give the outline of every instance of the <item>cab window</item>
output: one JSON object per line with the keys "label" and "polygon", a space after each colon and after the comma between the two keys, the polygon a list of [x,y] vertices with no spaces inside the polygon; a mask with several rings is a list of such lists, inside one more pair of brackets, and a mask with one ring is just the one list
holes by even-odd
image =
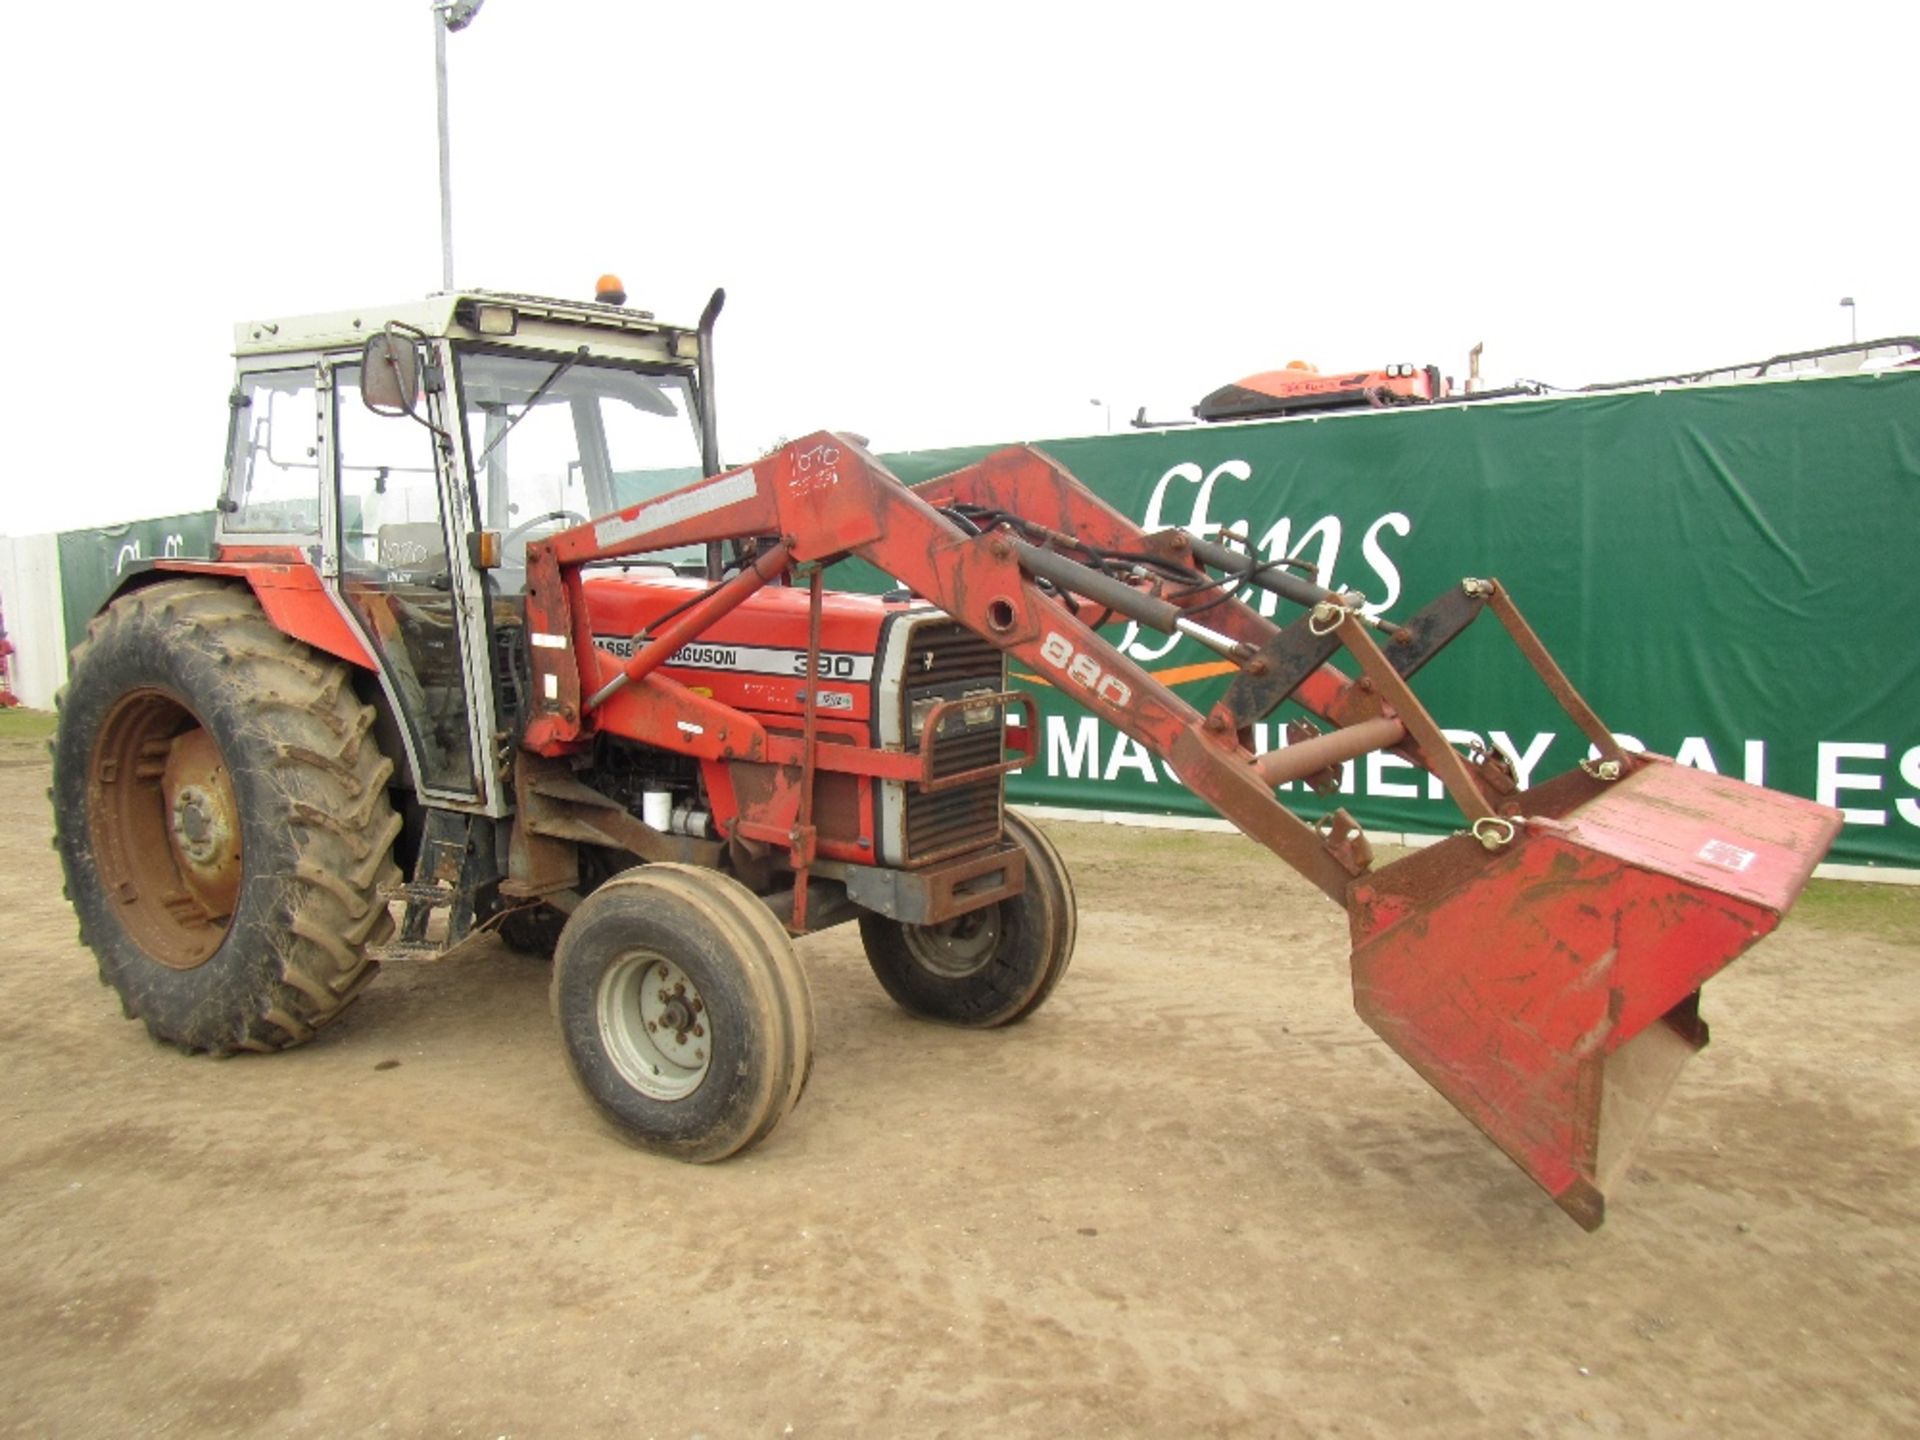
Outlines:
{"label": "cab window", "polygon": [[320,523],[319,409],[312,367],[244,373],[238,381],[235,399],[223,531],[230,534],[319,536]]}

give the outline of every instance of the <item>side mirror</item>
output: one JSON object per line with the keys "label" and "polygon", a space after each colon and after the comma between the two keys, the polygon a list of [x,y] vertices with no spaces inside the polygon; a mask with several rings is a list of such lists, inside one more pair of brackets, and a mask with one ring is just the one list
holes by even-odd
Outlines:
{"label": "side mirror", "polygon": [[412,341],[387,332],[372,336],[364,346],[361,383],[362,398],[367,407],[378,415],[393,417],[414,415],[420,392],[420,363],[417,349]]}

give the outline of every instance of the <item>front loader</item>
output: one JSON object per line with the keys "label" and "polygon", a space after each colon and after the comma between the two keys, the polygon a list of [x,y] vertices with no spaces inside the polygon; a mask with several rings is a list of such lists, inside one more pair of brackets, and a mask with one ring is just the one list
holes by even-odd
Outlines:
{"label": "front loader", "polygon": [[[382,959],[438,956],[480,930],[554,953],[553,1001],[571,1071],[598,1110],[641,1146],[693,1160],[717,1160],[762,1140],[797,1102],[810,1070],[813,1012],[792,938],[853,920],[881,985],[910,1014],[951,1024],[1004,1026],[1044,1004],[1072,959],[1076,904],[1066,867],[1044,833],[1004,807],[1004,777],[1034,753],[1032,703],[1005,683],[1009,655],[1161,757],[1187,787],[1349,911],[1356,1007],[1372,1027],[1585,1227],[1601,1223],[1606,1190],[1685,1059],[1705,1044],[1700,986],[1782,917],[1838,831],[1837,811],[1619,748],[1494,580],[1471,578],[1399,621],[1272,560],[1175,530],[1144,533],[1037,450],[1017,448],[909,490],[850,437],[820,432],[737,469],[717,463],[709,360],[716,303],[694,330],[618,306],[471,293],[404,309],[245,327],[217,558],[159,562],[131,578],[77,650],[55,755],[58,838],[82,932],[131,1015],[187,1050],[281,1049],[337,1016]],[[1501,756],[1451,746],[1409,684],[1463,629],[1490,610],[1591,742],[1596,759],[1526,791]],[[1461,833],[1383,867],[1344,810],[1309,825],[1277,799],[1280,784],[1324,785],[1344,762],[1380,749],[1430,770],[1464,815]],[[1236,669],[1225,695],[1204,714],[1131,662],[1101,631],[1121,620],[1197,640]],[[846,556],[867,560],[901,586],[886,597],[830,592],[822,572]],[[1289,700],[1309,711],[1280,749],[1254,754],[1253,728]],[[1299,610],[1280,625],[1237,597],[1256,588]]]}

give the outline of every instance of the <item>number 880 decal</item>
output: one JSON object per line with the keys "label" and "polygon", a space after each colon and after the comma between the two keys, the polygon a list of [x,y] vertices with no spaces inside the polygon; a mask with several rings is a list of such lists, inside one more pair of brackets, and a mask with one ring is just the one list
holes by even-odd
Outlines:
{"label": "number 880 decal", "polygon": [[1067,638],[1055,632],[1048,632],[1040,647],[1041,658],[1075,684],[1092,691],[1096,697],[1116,707],[1126,707],[1132,699],[1131,687],[1117,677],[1104,671],[1091,656],[1076,651]]}

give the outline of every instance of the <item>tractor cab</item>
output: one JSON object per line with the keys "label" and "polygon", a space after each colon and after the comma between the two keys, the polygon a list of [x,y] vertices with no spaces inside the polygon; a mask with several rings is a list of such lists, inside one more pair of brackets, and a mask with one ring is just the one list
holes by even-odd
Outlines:
{"label": "tractor cab", "polygon": [[[483,738],[510,727],[519,705],[510,664],[530,541],[685,485],[715,468],[700,356],[716,304],[699,330],[672,326],[625,306],[467,291],[433,296],[415,304],[238,325],[230,444],[215,536],[220,560],[288,564],[290,586],[310,586],[306,603],[332,610],[343,657],[370,660],[383,727],[424,800],[499,816],[508,809]],[[704,551],[686,546],[644,559],[684,570],[704,570]]]}

